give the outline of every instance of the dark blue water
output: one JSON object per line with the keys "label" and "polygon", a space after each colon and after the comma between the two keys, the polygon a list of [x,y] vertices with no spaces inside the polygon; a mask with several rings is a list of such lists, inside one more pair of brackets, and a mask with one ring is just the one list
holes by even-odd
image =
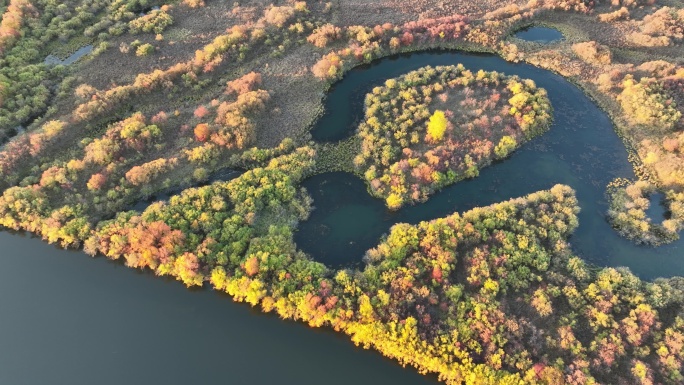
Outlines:
{"label": "dark blue water", "polygon": [[649,207],[646,211],[646,216],[651,219],[651,223],[661,223],[663,220],[668,219],[668,210],[665,199],[665,194],[658,192],[652,194],[648,197],[649,199]]}
{"label": "dark blue water", "polygon": [[454,65],[460,63],[474,71],[482,69],[533,79],[537,85],[546,89],[554,109],[554,123],[548,132],[526,144],[509,158],[482,170],[479,177],[447,187],[424,203],[391,212],[386,209],[383,201],[369,196],[364,181],[352,175],[343,173],[320,174],[303,182],[314,199],[315,210],[308,221],[301,223],[295,238],[298,246],[318,260],[335,267],[359,263],[366,250],[375,246],[392,225],[399,222],[416,223],[521,196],[562,183],[574,188],[582,210],[579,216],[580,225],[570,240],[576,253],[588,261],[601,266],[626,266],[643,278],[667,277],[684,274],[684,256],[681,249],[682,241],[657,248],[636,245],[618,235],[604,218],[608,207],[604,188],[616,177],[635,178],[624,146],[614,131],[610,119],[581,90],[558,75],[526,64],[512,64],[498,57],[459,53],[431,52],[393,57],[352,71],[331,91],[326,100],[326,111],[334,111],[334,115],[324,116],[313,129],[314,137],[332,139],[352,135],[356,127],[355,122],[362,118],[365,93],[386,80],[427,65]]}

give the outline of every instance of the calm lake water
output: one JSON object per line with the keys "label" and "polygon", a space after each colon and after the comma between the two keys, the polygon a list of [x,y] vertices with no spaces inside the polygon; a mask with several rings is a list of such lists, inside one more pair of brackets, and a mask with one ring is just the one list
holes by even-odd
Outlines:
{"label": "calm lake water", "polygon": [[339,385],[360,384],[437,384],[436,378],[422,376],[410,368],[405,369],[375,352],[355,347],[347,337],[326,329],[313,329],[303,324],[281,320],[276,316],[259,312],[247,305],[233,303],[229,297],[209,290],[188,290],[181,283],[160,278],[102,258],[91,259],[81,252],[60,250],[37,239],[0,231],[0,243],[4,247],[0,259],[0,385],[27,385],[216,384],[291,384],[318,385],[322,383]]}
{"label": "calm lake water", "polygon": [[[198,384],[217,383],[266,385],[279,384],[437,384],[437,380],[404,368],[374,352],[356,348],[345,336],[326,329],[316,329],[258,312],[246,305],[233,303],[228,297],[209,290],[187,290],[182,284],[128,268],[103,258],[91,259],[81,252],[60,250],[35,238],[0,231],[0,303],[3,312],[0,322],[0,384]],[[423,204],[388,213],[381,201],[368,196],[363,182],[350,174],[334,173],[315,176],[304,183],[314,197],[316,208],[309,221],[302,223],[296,238],[299,245],[318,259],[334,265],[354,264],[394,222],[404,221],[414,223],[548,188],[557,183],[565,183],[576,189],[581,204],[580,227],[571,241],[579,254],[594,263],[613,266],[626,265],[643,277],[682,275],[684,264],[677,244],[657,249],[637,247],[617,236],[604,220],[605,204],[603,193],[606,184],[616,176],[632,177],[625,150],[612,129],[609,119],[576,88],[554,74],[530,66],[510,64],[494,57],[449,53],[431,53],[386,59],[352,72],[332,90],[326,101],[327,110],[339,115],[325,115],[313,135],[320,139],[333,140],[352,134],[355,120],[361,116],[364,95],[373,85],[424,65],[463,64],[472,69],[483,68],[532,78],[549,91],[557,122],[550,132],[524,146],[506,161],[482,170],[480,178],[453,185]]]}
{"label": "calm lake water", "polygon": [[563,36],[561,32],[555,29],[551,28],[543,27],[538,27],[534,26],[518,31],[514,36],[522,40],[540,43],[549,43],[562,40]]}

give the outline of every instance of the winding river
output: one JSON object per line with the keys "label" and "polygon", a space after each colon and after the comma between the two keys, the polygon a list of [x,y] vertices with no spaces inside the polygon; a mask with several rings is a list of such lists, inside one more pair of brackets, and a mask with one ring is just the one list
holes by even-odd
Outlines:
{"label": "winding river", "polygon": [[392,212],[386,209],[383,201],[370,197],[362,180],[350,174],[332,173],[317,175],[303,183],[314,198],[315,209],[308,221],[301,223],[295,239],[301,249],[331,266],[341,266],[359,263],[365,251],[378,243],[378,239],[396,222],[416,223],[521,196],[562,183],[574,188],[582,210],[578,217],[580,225],[570,240],[577,254],[592,263],[602,266],[627,266],[636,274],[646,279],[684,275],[683,240],[657,248],[635,245],[617,234],[605,219],[608,203],[604,194],[607,184],[616,177],[635,178],[624,145],[615,132],[609,117],[579,89],[560,76],[527,64],[512,64],[496,56],[453,52],[426,52],[387,58],[350,71],[332,90],[325,102],[326,112],[313,129],[312,136],[318,141],[336,141],[352,135],[363,114],[363,95],[386,80],[427,65],[447,65],[460,63],[474,71],[482,69],[533,79],[537,85],[546,89],[554,109],[554,123],[548,132],[526,144],[508,159],[481,170],[479,177],[447,187],[424,203]]}
{"label": "winding river", "polygon": [[[210,290],[187,290],[182,284],[134,270],[103,258],[87,258],[82,252],[61,250],[26,235],[0,231],[0,241],[4,251],[0,260],[0,302],[3,314],[0,320],[0,384],[147,384],[151,383],[312,384],[436,384],[436,378],[423,376],[375,353],[354,347],[346,336],[324,329],[315,329],[259,312]],[[547,134],[527,144],[505,161],[482,170],[480,177],[448,187],[425,203],[389,213],[380,201],[369,196],[361,179],[342,173],[321,174],[304,182],[317,206],[310,219],[301,224],[295,239],[300,247],[330,265],[352,265],[397,221],[414,223],[545,189],[562,182],[576,189],[581,207],[580,226],[570,242],[579,254],[595,264],[615,266],[625,265],[644,278],[684,274],[684,261],[679,250],[681,242],[657,249],[637,247],[617,236],[604,219],[606,204],[603,193],[607,183],[615,177],[633,177],[624,147],[613,131],[609,119],[581,91],[558,76],[532,66],[507,63],[495,57],[456,53],[428,53],[384,59],[353,71],[332,90],[325,102],[327,111],[312,133],[318,140],[336,140],[352,134],[362,110],[363,96],[369,89],[385,80],[428,64],[433,65],[463,63],[467,68],[495,70],[534,79],[538,85],[547,89],[555,110],[556,123]]]}

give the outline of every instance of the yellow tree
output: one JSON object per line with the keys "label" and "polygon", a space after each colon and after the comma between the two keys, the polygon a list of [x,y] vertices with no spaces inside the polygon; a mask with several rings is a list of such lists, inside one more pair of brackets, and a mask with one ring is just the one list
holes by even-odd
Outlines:
{"label": "yellow tree", "polygon": [[442,140],[446,130],[448,122],[443,111],[437,109],[430,118],[428,124],[427,130],[428,136],[427,140],[436,143]]}

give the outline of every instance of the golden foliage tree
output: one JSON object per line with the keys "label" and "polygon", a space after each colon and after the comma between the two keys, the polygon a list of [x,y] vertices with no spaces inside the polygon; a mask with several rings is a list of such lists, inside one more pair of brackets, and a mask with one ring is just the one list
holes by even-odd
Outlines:
{"label": "golden foliage tree", "polygon": [[440,142],[443,138],[447,128],[448,121],[443,111],[437,109],[430,118],[428,124],[427,128],[428,138],[427,140],[433,142]]}

